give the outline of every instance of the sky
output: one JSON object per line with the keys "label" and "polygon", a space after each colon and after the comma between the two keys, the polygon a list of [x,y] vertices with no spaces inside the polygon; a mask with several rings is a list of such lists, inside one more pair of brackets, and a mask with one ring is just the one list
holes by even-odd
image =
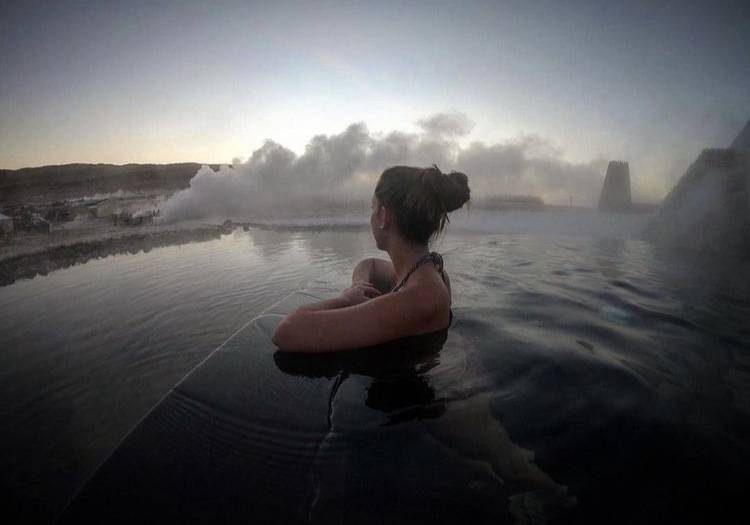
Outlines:
{"label": "sky", "polygon": [[250,170],[273,149],[286,155],[286,171],[297,175],[310,163],[307,153],[329,156],[331,147],[355,146],[357,155],[342,155],[353,178],[361,171],[384,169],[384,162],[418,162],[466,172],[480,190],[541,195],[549,202],[566,202],[573,195],[588,204],[598,193],[608,160],[629,161],[634,198],[653,202],[662,198],[703,148],[728,146],[750,117],[750,3],[746,1],[590,1],[282,1],[1,1],[0,6],[0,169],[80,162],[110,164],[192,162],[228,164]]}

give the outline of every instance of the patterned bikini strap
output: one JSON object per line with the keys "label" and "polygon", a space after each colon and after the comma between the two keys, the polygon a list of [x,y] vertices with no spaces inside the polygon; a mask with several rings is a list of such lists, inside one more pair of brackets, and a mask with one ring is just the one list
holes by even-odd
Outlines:
{"label": "patterned bikini strap", "polygon": [[429,252],[428,253],[419,258],[410,268],[402,280],[392,289],[392,293],[401,289],[406,283],[411,274],[424,265],[430,262],[434,264],[442,277],[443,274],[443,258],[438,252]]}

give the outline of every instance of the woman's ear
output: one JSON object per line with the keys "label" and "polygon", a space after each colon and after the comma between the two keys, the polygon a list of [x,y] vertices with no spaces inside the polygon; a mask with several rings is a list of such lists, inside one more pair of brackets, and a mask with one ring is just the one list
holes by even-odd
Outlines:
{"label": "woman's ear", "polygon": [[390,209],[384,206],[381,206],[379,212],[381,230],[382,229],[388,230],[391,225],[392,221],[392,213]]}

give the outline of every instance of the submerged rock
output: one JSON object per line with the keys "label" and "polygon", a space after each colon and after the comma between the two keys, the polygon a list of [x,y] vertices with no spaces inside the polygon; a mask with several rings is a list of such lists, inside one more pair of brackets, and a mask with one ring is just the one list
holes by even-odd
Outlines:
{"label": "submerged rock", "polygon": [[653,242],[671,246],[750,258],[750,152],[732,148],[728,149],[706,149],[688,169],[666,198],[644,231],[644,236]]}

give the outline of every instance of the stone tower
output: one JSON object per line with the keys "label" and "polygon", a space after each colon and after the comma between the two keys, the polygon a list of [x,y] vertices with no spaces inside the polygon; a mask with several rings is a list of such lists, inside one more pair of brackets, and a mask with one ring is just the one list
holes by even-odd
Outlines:
{"label": "stone tower", "polygon": [[628,211],[631,207],[631,188],[628,162],[620,161],[611,161],[608,166],[603,187],[597,208],[601,211]]}

